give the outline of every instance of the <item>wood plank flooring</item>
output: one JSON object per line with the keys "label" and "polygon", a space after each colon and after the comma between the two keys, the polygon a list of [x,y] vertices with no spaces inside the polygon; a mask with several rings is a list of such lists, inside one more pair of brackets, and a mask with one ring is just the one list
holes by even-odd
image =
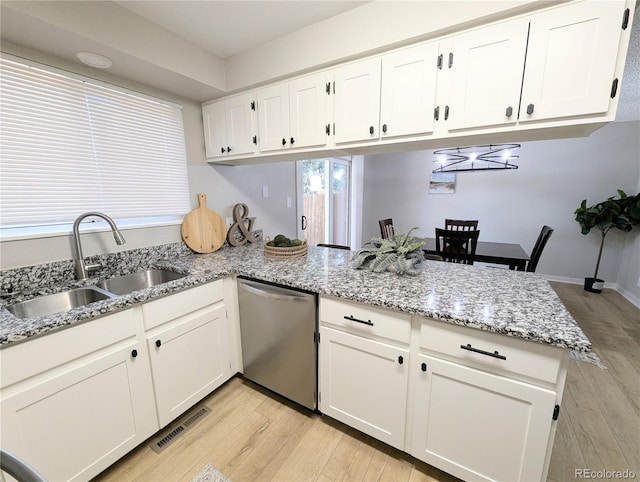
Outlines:
{"label": "wood plank flooring", "polygon": [[[371,481],[453,481],[457,479],[332,419],[314,414],[240,377],[235,377],[203,401],[213,411],[160,454],[156,454],[145,443],[97,477],[96,481],[188,481],[210,462],[233,481],[315,481],[324,482],[350,480]],[[548,482],[561,482],[585,479],[576,476],[576,470],[606,471],[633,470],[637,482],[640,476],[640,311],[615,291],[606,290],[601,294],[584,292],[581,286],[559,283],[551,284],[591,341],[594,348],[609,369],[603,370],[593,365],[571,360],[548,477]]]}

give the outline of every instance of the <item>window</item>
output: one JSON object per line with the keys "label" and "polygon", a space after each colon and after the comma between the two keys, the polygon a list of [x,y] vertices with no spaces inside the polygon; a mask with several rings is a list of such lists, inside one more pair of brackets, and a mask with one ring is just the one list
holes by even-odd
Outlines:
{"label": "window", "polygon": [[3,238],[26,232],[44,233],[56,225],[72,223],[79,214],[89,211],[101,211],[122,224],[154,224],[160,221],[179,220],[190,208],[189,201],[182,110],[180,106],[17,58],[3,55],[0,61],[0,222]]}

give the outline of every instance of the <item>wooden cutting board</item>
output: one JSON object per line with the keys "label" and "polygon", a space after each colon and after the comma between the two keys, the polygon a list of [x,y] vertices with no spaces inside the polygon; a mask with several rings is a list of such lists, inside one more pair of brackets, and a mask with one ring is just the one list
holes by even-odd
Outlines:
{"label": "wooden cutting board", "polygon": [[219,214],[211,210],[206,207],[206,194],[198,194],[199,207],[193,210],[184,217],[181,227],[182,238],[189,248],[198,253],[210,253],[215,251],[221,247],[225,240],[226,236],[226,229],[224,221]]}

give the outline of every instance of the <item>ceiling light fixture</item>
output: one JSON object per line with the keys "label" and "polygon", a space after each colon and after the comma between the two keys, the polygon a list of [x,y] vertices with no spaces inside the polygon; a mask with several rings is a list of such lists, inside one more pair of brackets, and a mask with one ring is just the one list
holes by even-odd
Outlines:
{"label": "ceiling light fixture", "polygon": [[519,159],[519,156],[511,154],[513,151],[520,148],[520,144],[496,144],[492,145],[473,146],[442,149],[434,151],[435,160],[434,164],[440,165],[431,172],[462,172],[481,171],[518,169],[518,166],[509,162]]}
{"label": "ceiling light fixture", "polygon": [[104,69],[108,68],[112,66],[112,61],[108,58],[104,56],[95,53],[87,52],[80,52],[75,55],[80,61],[89,66],[97,68]]}

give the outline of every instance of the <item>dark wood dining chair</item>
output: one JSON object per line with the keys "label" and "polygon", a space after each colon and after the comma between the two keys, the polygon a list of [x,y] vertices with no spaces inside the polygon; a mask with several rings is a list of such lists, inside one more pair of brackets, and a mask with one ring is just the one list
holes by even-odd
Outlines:
{"label": "dark wood dining chair", "polygon": [[528,272],[535,272],[538,263],[542,253],[554,229],[550,227],[545,225],[542,229],[535,244],[530,257],[530,260],[527,265],[526,270]]}
{"label": "dark wood dining chair", "polygon": [[350,251],[351,250],[350,246],[340,245],[334,244],[330,244],[320,243],[316,245],[319,247],[323,247],[339,249],[348,250]]}
{"label": "dark wood dining chair", "polygon": [[395,230],[393,226],[392,218],[388,218],[379,220],[379,224],[381,233],[381,237],[384,239],[389,239],[395,234]]}
{"label": "dark wood dining chair", "polygon": [[466,231],[477,230],[478,220],[465,220],[449,219],[445,219],[445,229],[447,230],[462,231]]}
{"label": "dark wood dining chair", "polygon": [[473,264],[480,230],[464,231],[448,230],[439,228],[435,228],[436,238],[436,253],[444,259],[444,261],[449,262],[472,265]]}

